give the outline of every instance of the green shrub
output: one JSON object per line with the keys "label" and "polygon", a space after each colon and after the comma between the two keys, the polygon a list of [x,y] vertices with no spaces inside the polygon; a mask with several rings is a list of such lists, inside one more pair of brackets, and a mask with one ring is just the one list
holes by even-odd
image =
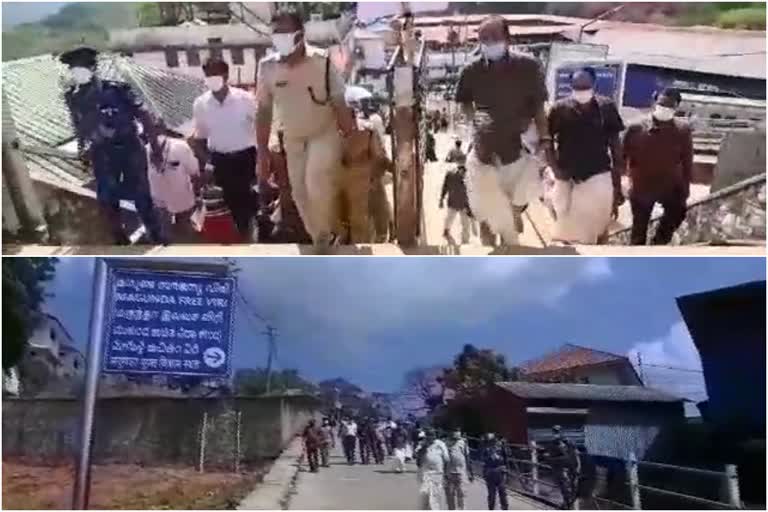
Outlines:
{"label": "green shrub", "polygon": [[762,7],[755,7],[736,9],[721,13],[717,18],[716,25],[722,28],[733,29],[762,30],[766,29],[766,9],[764,4]]}

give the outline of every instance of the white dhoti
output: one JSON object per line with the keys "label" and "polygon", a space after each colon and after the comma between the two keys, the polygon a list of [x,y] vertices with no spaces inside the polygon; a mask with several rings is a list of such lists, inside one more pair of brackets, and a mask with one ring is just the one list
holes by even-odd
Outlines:
{"label": "white dhoti", "polygon": [[517,245],[520,220],[518,210],[541,196],[541,184],[540,171],[543,166],[538,159],[524,151],[517,161],[504,165],[497,160],[491,165],[480,162],[473,150],[468,156],[466,183],[470,207],[475,218],[481,222],[486,222],[494,233],[500,234],[504,243],[508,245]]}
{"label": "white dhoti", "polygon": [[413,459],[413,448],[411,444],[407,442],[404,450],[405,458],[408,459]]}
{"label": "white dhoti", "polygon": [[577,184],[570,181],[556,180],[552,192],[552,205],[557,216],[553,238],[555,240],[571,243],[588,244],[596,244],[600,236],[605,233],[611,221],[614,194],[612,176],[610,172],[604,172],[591,177],[585,181]]}
{"label": "white dhoti", "polygon": [[308,233],[315,242],[330,235],[334,226],[336,213],[335,207],[340,177],[342,146],[341,138],[335,126],[328,130],[309,138],[292,138],[286,134],[285,145],[288,174],[293,198],[300,216]]}
{"label": "white dhoti", "polygon": [[405,465],[406,453],[405,448],[394,448],[393,453],[395,464],[394,462],[394,467],[395,471],[399,472],[403,472],[405,469]]}
{"label": "white dhoti", "polygon": [[444,474],[431,471],[424,471],[421,475],[421,485],[419,490],[420,494],[420,509],[425,510],[439,510],[444,509]]}

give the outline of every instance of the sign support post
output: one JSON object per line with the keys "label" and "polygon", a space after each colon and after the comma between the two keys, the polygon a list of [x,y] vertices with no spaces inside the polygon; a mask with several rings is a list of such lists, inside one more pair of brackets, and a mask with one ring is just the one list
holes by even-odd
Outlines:
{"label": "sign support post", "polygon": [[83,510],[88,508],[90,489],[91,459],[93,436],[93,427],[100,371],[101,367],[105,325],[104,319],[107,290],[107,277],[108,269],[105,260],[101,258],[96,258],[94,264],[94,270],[92,299],[86,367],[85,393],[80,428],[80,450],[77,461],[72,506],[73,510]]}
{"label": "sign support post", "polygon": [[86,365],[85,388],[79,437],[80,449],[77,459],[72,509],[79,510],[88,509],[95,412],[100,375],[105,373],[202,379],[223,379],[231,374],[231,349],[234,324],[233,303],[236,281],[226,265],[153,261],[143,262],[97,258],[94,265],[93,288]]}

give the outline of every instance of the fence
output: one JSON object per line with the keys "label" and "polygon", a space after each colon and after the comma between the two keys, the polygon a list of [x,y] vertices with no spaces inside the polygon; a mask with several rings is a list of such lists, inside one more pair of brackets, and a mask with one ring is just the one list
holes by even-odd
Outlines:
{"label": "fence", "polygon": [[[197,468],[200,472],[210,470],[237,471],[249,464],[259,464],[265,460],[277,457],[290,440],[318,412],[319,404],[313,397],[190,398],[121,397],[100,399],[97,404],[96,429],[93,450],[94,461],[98,463],[115,462],[127,464],[153,465],[176,464]],[[4,399],[3,404],[3,456],[16,456],[41,460],[52,463],[71,459],[77,447],[76,427],[80,404],[74,399]]]}
{"label": "fence", "polygon": [[[632,452],[628,460],[611,457],[587,456],[577,450],[580,478],[571,480],[566,471],[547,463],[551,459],[546,448],[533,441],[526,445],[510,443],[503,441],[508,473],[507,487],[511,490],[538,498],[560,507],[566,501],[563,492],[571,494],[568,508],[597,509],[603,508],[620,509],[642,509],[645,502],[651,509],[674,508],[739,509],[743,507],[740,496],[739,481],[736,466],[729,464],[719,471],[652,462],[638,461]],[[468,436],[470,459],[473,475],[482,476],[481,457],[484,440]],[[669,489],[660,482],[676,483],[692,490]],[[703,489],[707,489],[704,496],[691,493]],[[701,485],[701,478],[712,480],[705,486]],[[686,475],[695,479],[686,481],[679,475]],[[590,477],[588,469],[591,464],[595,473]],[[583,480],[593,478],[593,483]]]}

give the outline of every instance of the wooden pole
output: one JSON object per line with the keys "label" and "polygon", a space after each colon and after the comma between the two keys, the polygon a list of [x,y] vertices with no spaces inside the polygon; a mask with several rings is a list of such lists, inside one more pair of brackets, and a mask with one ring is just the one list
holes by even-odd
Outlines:
{"label": "wooden pole", "polygon": [[735,508],[742,508],[740,496],[739,482],[736,465],[730,464],[725,465],[725,474],[728,496],[728,501],[731,506]]}
{"label": "wooden pole", "polygon": [[634,452],[630,452],[629,459],[626,463],[626,467],[631,496],[632,508],[638,510],[642,509],[640,491],[637,459]]}
{"label": "wooden pole", "polygon": [[240,470],[241,448],[241,436],[242,414],[241,410],[236,412],[235,453],[235,459],[234,472],[239,474]]}
{"label": "wooden pole", "polygon": [[207,437],[207,411],[204,411],[201,430],[200,441],[200,447],[199,464],[198,469],[200,473],[204,473],[204,465],[205,453]]}
{"label": "wooden pole", "polygon": [[532,487],[534,496],[539,496],[539,487],[538,456],[538,449],[536,441],[530,441],[530,447],[531,469]]}

